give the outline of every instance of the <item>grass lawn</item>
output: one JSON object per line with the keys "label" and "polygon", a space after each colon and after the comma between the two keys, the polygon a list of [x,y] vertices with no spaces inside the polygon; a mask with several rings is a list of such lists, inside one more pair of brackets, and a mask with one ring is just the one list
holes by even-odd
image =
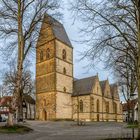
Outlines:
{"label": "grass lawn", "polygon": [[32,131],[34,131],[30,128],[25,126],[19,125],[16,125],[12,126],[1,126],[0,129],[0,133],[26,133]]}
{"label": "grass lawn", "polygon": [[128,123],[127,128],[138,128],[138,124],[129,124]]}

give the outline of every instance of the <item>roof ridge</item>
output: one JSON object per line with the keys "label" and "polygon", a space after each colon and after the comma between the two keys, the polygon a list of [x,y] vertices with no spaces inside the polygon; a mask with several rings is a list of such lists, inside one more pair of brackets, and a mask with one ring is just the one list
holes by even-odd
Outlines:
{"label": "roof ridge", "polygon": [[45,12],[45,16],[48,16],[49,17],[63,26],[63,25],[60,21],[56,19],[52,16],[46,13]]}
{"label": "roof ridge", "polygon": [[77,81],[84,80],[97,77],[97,75],[94,76],[86,77],[79,79],[78,78],[75,82]]}
{"label": "roof ridge", "polygon": [[98,81],[101,82],[107,82],[109,80],[100,80],[102,81]]}

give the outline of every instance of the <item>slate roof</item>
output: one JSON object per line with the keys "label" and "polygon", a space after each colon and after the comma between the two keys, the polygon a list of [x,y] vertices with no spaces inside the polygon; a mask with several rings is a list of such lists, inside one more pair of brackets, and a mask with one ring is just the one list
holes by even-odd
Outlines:
{"label": "slate roof", "polygon": [[70,47],[72,47],[72,45],[69,39],[64,27],[63,24],[62,24],[57,20],[50,16],[51,15],[46,14],[45,17],[46,18],[48,18],[49,22],[49,23],[51,26],[53,33],[54,37],[57,39]]}
{"label": "slate roof", "polygon": [[74,81],[74,91],[72,96],[84,95],[88,95],[92,93],[93,85],[94,87],[97,77],[98,76],[94,76],[86,78],[85,78]]}
{"label": "slate roof", "polygon": [[[79,96],[77,95],[81,96],[84,95],[88,95],[92,94],[92,89],[94,88],[97,78],[98,80],[98,75],[94,76],[81,79],[78,79],[74,78],[74,83],[73,81],[74,85],[73,83],[74,86],[74,90],[72,96]],[[116,83],[112,84],[110,84],[110,90],[111,94],[110,92],[111,95],[108,95],[112,98],[120,99],[119,98],[118,89],[118,87]],[[106,83],[108,80],[103,80],[105,81],[100,81],[100,86],[102,91],[103,97],[104,95],[104,94]]]}
{"label": "slate roof", "polygon": [[79,78],[74,78],[74,81],[77,81],[78,79]]}

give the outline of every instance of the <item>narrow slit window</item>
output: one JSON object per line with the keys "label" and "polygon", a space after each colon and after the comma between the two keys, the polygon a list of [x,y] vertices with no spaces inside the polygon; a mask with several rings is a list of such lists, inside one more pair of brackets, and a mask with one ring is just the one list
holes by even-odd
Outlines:
{"label": "narrow slit window", "polygon": [[83,101],[81,99],[79,103],[79,108],[80,112],[83,112]]}
{"label": "narrow slit window", "polygon": [[43,51],[41,51],[40,54],[40,61],[43,61]]}
{"label": "narrow slit window", "polygon": [[63,70],[63,74],[66,75],[66,68],[64,66]]}

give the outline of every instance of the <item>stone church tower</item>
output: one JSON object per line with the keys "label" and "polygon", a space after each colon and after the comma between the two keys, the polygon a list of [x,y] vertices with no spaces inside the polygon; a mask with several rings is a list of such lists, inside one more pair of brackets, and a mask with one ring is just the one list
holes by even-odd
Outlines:
{"label": "stone church tower", "polygon": [[44,21],[41,28],[39,38],[37,43],[36,52],[36,106],[36,119],[42,120],[63,119],[71,119],[72,117],[71,94],[72,96],[73,90],[73,49],[68,37],[62,24],[48,15],[44,15]]}

